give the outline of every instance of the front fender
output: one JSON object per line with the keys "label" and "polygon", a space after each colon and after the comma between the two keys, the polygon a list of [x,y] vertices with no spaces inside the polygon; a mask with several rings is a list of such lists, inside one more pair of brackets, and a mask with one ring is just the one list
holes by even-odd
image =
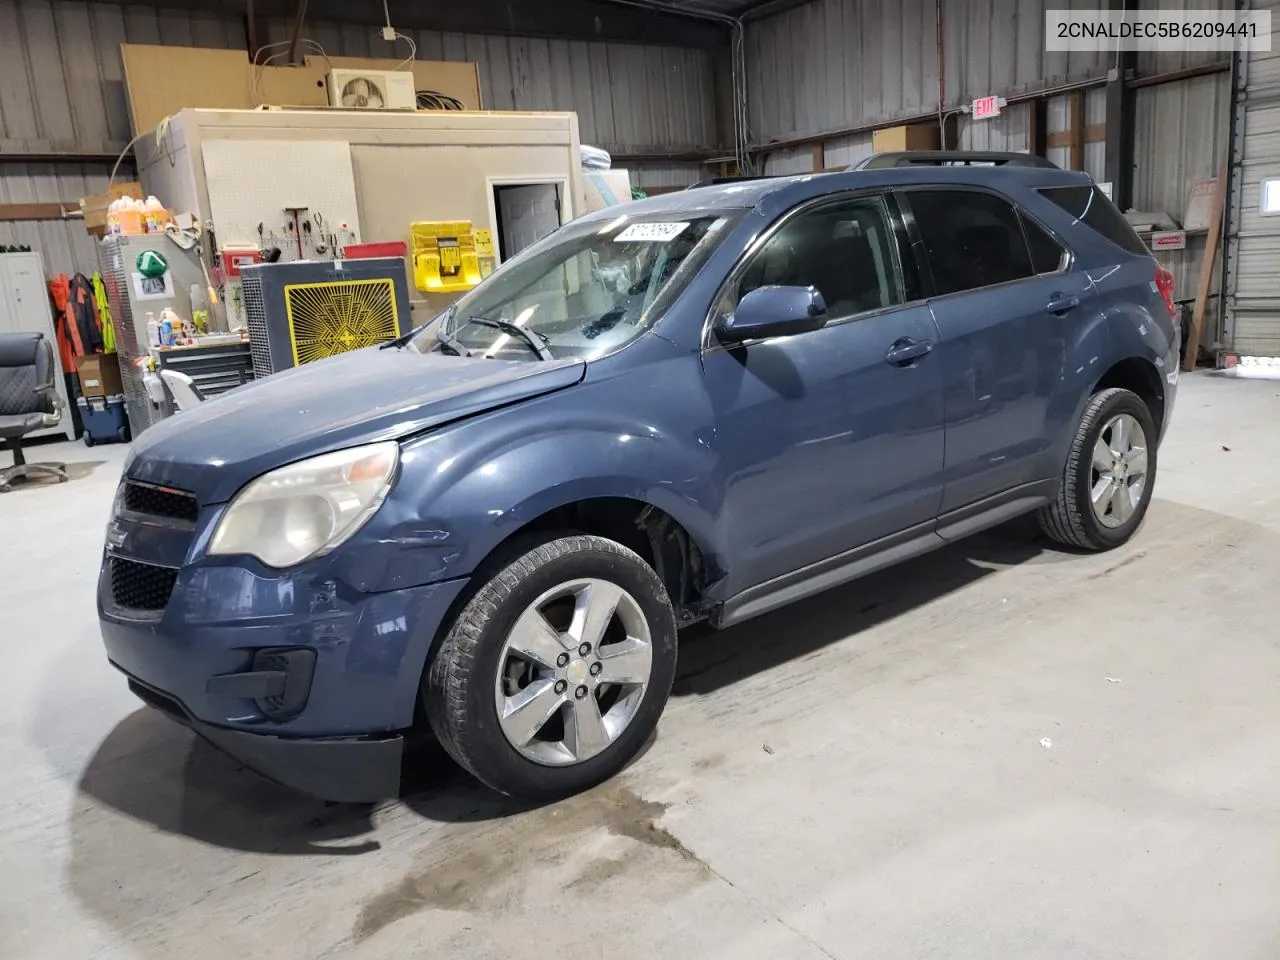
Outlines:
{"label": "front fender", "polygon": [[468,576],[502,541],[550,510],[591,498],[626,498],[664,510],[684,527],[715,570],[722,555],[720,494],[711,482],[714,454],[709,444],[699,443],[696,408],[684,407],[684,417],[673,416],[680,407],[677,397],[643,411],[644,423],[603,401],[616,391],[594,391],[585,386],[558,396],[541,398],[461,423],[403,445],[400,480],[367,531],[342,551],[347,581],[369,589],[392,589]]}

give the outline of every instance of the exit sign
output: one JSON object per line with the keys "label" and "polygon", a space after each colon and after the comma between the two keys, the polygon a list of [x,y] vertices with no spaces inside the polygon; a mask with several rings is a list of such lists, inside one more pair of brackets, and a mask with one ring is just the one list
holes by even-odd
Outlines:
{"label": "exit sign", "polygon": [[1000,115],[1001,99],[998,95],[979,98],[974,100],[972,106],[972,115],[975,120],[991,119]]}

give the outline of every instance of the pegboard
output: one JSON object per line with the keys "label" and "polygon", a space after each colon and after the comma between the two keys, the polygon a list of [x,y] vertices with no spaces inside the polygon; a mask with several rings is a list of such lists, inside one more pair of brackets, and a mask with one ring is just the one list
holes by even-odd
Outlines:
{"label": "pegboard", "polygon": [[[344,141],[208,139],[203,144],[203,156],[210,207],[218,247],[245,245],[258,246],[262,240],[280,247],[283,260],[298,260],[298,248],[287,228],[293,217],[285,212],[288,207],[305,207],[312,222],[312,237],[321,232],[314,222],[315,214],[321,214],[324,232],[340,232],[340,225],[346,223],[349,233],[338,238],[339,244],[359,242],[359,217],[349,143]],[[334,256],[331,249],[326,255],[304,245],[304,257]],[[276,234],[273,242],[269,236],[260,238],[257,225],[264,224],[264,234]]]}

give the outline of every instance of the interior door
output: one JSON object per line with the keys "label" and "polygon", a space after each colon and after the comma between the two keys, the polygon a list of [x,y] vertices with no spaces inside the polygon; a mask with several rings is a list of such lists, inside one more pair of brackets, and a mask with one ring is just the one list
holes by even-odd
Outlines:
{"label": "interior door", "polygon": [[504,259],[508,259],[556,230],[561,225],[558,204],[557,184],[547,183],[498,187],[498,200],[502,229],[502,254]]}
{"label": "interior door", "polygon": [[1086,322],[1094,295],[1086,274],[1069,270],[1070,258],[1064,246],[1037,222],[1019,213],[1006,198],[981,190],[921,190],[903,194],[913,214],[933,281],[935,297],[929,301],[941,334],[939,353],[943,370],[947,431],[946,478],[942,509],[943,514],[1057,475],[1062,465],[1050,461],[1052,406],[1069,344],[1078,340],[1080,324]]}
{"label": "interior door", "polygon": [[717,316],[731,311],[745,292],[766,284],[816,286],[828,305],[828,324],[818,331],[730,347],[712,341],[703,354],[706,385],[717,418],[716,436],[725,493],[724,513],[734,561],[729,592],[737,592],[934,519],[941,498],[943,455],[942,375],[933,348],[939,338],[928,307],[914,297],[913,277],[904,276],[900,229],[884,196],[861,194],[803,209],[790,216],[732,278],[716,307]]}

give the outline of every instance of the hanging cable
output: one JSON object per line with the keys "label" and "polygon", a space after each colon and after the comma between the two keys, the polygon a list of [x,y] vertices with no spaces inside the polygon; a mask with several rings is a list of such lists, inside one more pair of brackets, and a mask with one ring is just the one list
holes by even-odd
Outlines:
{"label": "hanging cable", "polygon": [[416,60],[417,52],[417,46],[415,41],[407,35],[396,31],[395,37],[404,41],[410,46],[410,54],[394,68],[395,70],[411,69],[410,65]]}
{"label": "hanging cable", "polygon": [[[119,155],[112,169],[108,183],[108,191],[114,184],[115,178],[123,161],[131,149],[144,137],[153,131],[144,131],[131,139],[125,146]],[[171,117],[165,115],[154,130],[156,146],[158,151],[163,149],[163,141],[167,138]],[[135,167],[137,166],[135,156]]]}

